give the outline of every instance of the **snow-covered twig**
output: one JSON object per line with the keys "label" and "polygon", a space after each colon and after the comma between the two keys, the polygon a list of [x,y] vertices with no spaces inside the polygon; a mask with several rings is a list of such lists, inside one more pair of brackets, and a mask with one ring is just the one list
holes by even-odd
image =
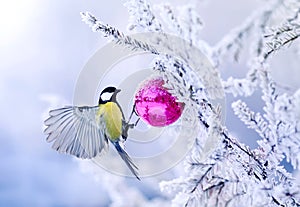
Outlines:
{"label": "snow-covered twig", "polygon": [[269,50],[263,55],[263,59],[266,60],[271,54],[285,46],[290,44],[300,36],[300,24],[299,17],[300,9],[297,9],[295,12],[293,17],[289,18],[281,25],[271,29],[270,33],[269,34],[265,34],[265,37],[269,39],[266,44],[267,45]]}
{"label": "snow-covered twig", "polygon": [[124,5],[128,8],[128,11],[130,15],[129,24],[129,30],[133,30],[137,27],[139,27],[143,29],[148,32],[162,32],[162,26],[153,13],[150,7],[150,4],[145,0],[127,0]]}
{"label": "snow-covered twig", "polygon": [[103,33],[106,37],[113,37],[117,44],[121,44],[125,46],[129,47],[133,50],[135,50],[139,49],[143,51],[147,51],[154,54],[158,54],[158,51],[152,46],[144,42],[134,39],[129,36],[124,35],[123,33],[119,31],[115,28],[108,25],[103,24],[101,21],[97,20],[95,16],[94,16],[88,12],[81,12],[82,21],[86,23],[91,27],[94,32],[99,32]]}

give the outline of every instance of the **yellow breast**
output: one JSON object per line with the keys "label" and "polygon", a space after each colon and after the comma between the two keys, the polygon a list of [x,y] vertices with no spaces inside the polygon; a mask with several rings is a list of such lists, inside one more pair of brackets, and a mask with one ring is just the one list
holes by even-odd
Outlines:
{"label": "yellow breast", "polygon": [[112,102],[108,102],[104,104],[100,104],[99,110],[98,111],[98,115],[100,116],[102,115],[104,119],[106,127],[106,134],[109,136],[107,137],[113,141],[115,141],[121,136],[122,130],[122,113],[119,107],[116,103]]}

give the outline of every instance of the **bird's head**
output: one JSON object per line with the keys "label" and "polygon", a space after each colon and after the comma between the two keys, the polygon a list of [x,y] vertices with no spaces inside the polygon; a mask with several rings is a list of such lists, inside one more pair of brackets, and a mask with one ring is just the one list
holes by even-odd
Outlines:
{"label": "bird's head", "polygon": [[107,87],[101,92],[99,99],[99,104],[104,104],[104,103],[113,101],[116,102],[116,97],[117,93],[121,91],[121,90],[111,86]]}

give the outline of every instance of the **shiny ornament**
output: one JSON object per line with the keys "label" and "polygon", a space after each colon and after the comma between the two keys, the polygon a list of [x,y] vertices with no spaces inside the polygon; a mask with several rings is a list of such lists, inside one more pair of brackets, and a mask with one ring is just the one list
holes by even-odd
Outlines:
{"label": "shiny ornament", "polygon": [[185,104],[175,101],[178,99],[172,95],[164,86],[164,81],[161,77],[156,77],[145,81],[135,94],[135,109],[140,118],[147,123],[152,126],[160,127],[167,126],[173,123],[179,119],[182,113]]}

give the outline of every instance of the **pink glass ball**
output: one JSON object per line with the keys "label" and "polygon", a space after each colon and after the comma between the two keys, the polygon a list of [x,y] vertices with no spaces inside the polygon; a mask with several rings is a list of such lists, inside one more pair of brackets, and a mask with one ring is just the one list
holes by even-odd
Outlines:
{"label": "pink glass ball", "polygon": [[140,118],[147,123],[152,126],[160,127],[167,126],[173,123],[178,120],[182,113],[185,104],[175,101],[178,99],[169,93],[167,89],[163,87],[164,81],[161,77],[157,77],[149,80],[146,80],[143,84],[138,90],[135,95],[135,109]]}

